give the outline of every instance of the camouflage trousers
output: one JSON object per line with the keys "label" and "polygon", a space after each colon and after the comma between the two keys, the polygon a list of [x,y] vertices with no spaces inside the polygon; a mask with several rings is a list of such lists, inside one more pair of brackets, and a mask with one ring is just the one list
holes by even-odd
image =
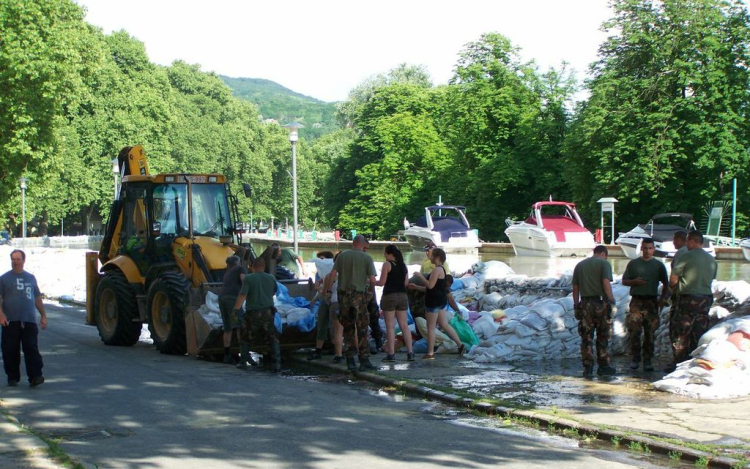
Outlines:
{"label": "camouflage trousers", "polygon": [[626,317],[626,326],[628,333],[631,354],[634,361],[643,358],[649,360],[654,356],[654,334],[659,326],[659,304],[657,296],[633,296],[631,300],[628,313]]}
{"label": "camouflage trousers", "polygon": [[368,323],[368,301],[365,293],[352,290],[342,291],[338,290],[339,308],[339,319],[343,327],[343,340],[347,347],[345,354],[347,358],[359,355],[362,357],[369,357],[369,347],[367,335]]}
{"label": "camouflage trousers", "polygon": [[275,341],[278,341],[278,332],[274,324],[275,310],[274,308],[247,310],[244,315],[240,332],[240,343],[261,343],[266,342],[270,344]]}
{"label": "camouflage trousers", "polygon": [[676,302],[676,308],[670,312],[670,320],[669,331],[675,363],[679,363],[688,359],[691,352],[697,347],[700,337],[708,330],[709,318],[708,314],[714,298],[710,295],[679,295]]}
{"label": "camouflage trousers", "polygon": [[597,358],[597,365],[602,366],[609,365],[608,343],[612,333],[612,320],[610,317],[610,307],[608,303],[598,299],[583,299],[581,302],[582,307],[579,320],[578,331],[581,338],[581,352],[582,362],[584,366],[593,366],[594,362],[593,348],[594,342],[594,333],[596,336],[595,343]]}
{"label": "camouflage trousers", "polygon": [[367,306],[369,323],[372,338],[377,341],[382,341],[382,332],[379,321],[380,315],[380,310],[375,297],[370,287],[368,287],[366,295],[368,300]]}

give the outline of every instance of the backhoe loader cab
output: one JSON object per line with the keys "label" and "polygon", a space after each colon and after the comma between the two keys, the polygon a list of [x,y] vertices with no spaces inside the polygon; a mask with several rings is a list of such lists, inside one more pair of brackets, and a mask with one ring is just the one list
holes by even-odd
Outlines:
{"label": "backhoe loader cab", "polygon": [[183,354],[187,351],[186,318],[190,309],[197,309],[203,301],[206,287],[219,285],[226,270],[226,258],[236,253],[246,262],[250,253],[235,242],[234,236],[243,230],[235,230],[236,207],[224,175],[210,174],[149,174],[147,162],[141,146],[125,147],[118,157],[122,180],[118,197],[113,204],[98,258],[102,265],[100,272],[96,272],[96,260],[87,262],[87,322],[97,326],[101,339],[108,345],[133,345],[138,341],[143,323],[147,323],[155,345],[162,353]]}

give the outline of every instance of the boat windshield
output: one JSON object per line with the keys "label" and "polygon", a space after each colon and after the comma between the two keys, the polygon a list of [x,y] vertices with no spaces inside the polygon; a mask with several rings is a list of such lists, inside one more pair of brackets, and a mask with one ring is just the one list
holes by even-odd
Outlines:
{"label": "boat windshield", "polygon": [[[192,191],[192,208],[191,213],[194,236],[204,236],[216,237],[232,234],[232,224],[225,186],[221,184],[201,184],[195,183],[191,185]],[[155,185],[153,194],[154,214],[154,221],[161,223],[161,233],[167,235],[184,236],[189,235],[187,184],[183,183],[166,183]]]}

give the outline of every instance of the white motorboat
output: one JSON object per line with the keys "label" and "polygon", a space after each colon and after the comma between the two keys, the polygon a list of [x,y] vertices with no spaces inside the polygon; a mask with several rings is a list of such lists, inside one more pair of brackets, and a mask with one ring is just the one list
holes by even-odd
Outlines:
{"label": "white motorboat", "polygon": [[430,241],[447,252],[465,252],[470,253],[478,251],[480,244],[477,233],[471,227],[465,215],[465,206],[439,204],[432,206],[425,207],[425,215],[419,218],[415,223],[411,223],[405,218],[403,236],[414,250],[422,250]]}
{"label": "white motorboat", "polygon": [[[620,234],[615,243],[621,246],[624,254],[631,259],[635,259],[641,256],[641,243],[644,238],[653,238],[655,245],[655,257],[672,258],[677,251],[673,243],[674,233],[681,230],[689,232],[696,229],[692,215],[685,213],[663,213],[654,215],[645,225],[638,225],[630,231]],[[715,258],[715,250],[713,242],[705,238],[704,249]]]}
{"label": "white motorboat", "polygon": [[739,245],[742,251],[742,253],[744,257],[747,261],[750,261],[750,238],[746,238],[741,241]]}
{"label": "white motorboat", "polygon": [[573,203],[557,201],[542,201],[532,205],[530,216],[525,221],[518,221],[506,220],[507,227],[505,233],[510,240],[517,256],[558,257],[584,257],[590,255],[595,245],[594,237],[590,231],[586,229]]}

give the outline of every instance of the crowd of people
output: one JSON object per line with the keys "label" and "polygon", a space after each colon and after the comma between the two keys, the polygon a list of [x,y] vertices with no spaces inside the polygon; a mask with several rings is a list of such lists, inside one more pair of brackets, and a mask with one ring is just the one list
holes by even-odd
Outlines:
{"label": "crowd of people", "polygon": [[[659,309],[665,306],[671,297],[669,332],[674,358],[664,371],[669,372],[674,370],[677,363],[686,360],[697,346],[700,338],[708,329],[710,308],[713,302],[711,285],[717,274],[717,264],[714,258],[703,249],[704,239],[699,231],[679,231],[674,234],[673,241],[677,251],[672,260],[671,274],[668,278],[665,265],[654,258],[655,246],[653,239],[647,238],[641,242],[642,256],[629,262],[622,277],[622,284],[630,287],[631,299],[626,320],[632,358],[630,369],[637,370],[642,364],[644,371],[653,371],[654,333],[659,326]],[[595,360],[598,375],[612,375],[617,372],[610,364],[608,344],[612,331],[612,319],[617,312],[611,286],[613,278],[611,266],[607,260],[608,252],[606,247],[601,245],[594,248],[593,255],[577,264],[573,274],[573,298],[581,343],[581,353],[585,376],[592,376]]]}
{"label": "crowd of people", "polygon": [[[384,362],[395,362],[398,348],[406,346],[406,360],[415,361],[414,342],[407,320],[407,313],[426,322],[427,351],[421,359],[434,360],[436,329],[440,328],[458,347],[459,356],[463,355],[465,346],[447,319],[447,306],[459,310],[449,290],[453,281],[444,251],[431,244],[425,247],[427,258],[411,279],[402,254],[394,244],[387,245],[384,250],[385,261],[378,277],[366,237],[359,235],[353,239],[352,247],[335,255],[329,251],[318,252],[317,258],[331,267],[326,273],[319,268],[316,283],[320,305],[318,309],[316,347],[309,360],[321,359],[324,344],[329,337],[334,347],[334,362],[346,362],[347,370],[374,370],[370,355],[385,348]],[[623,285],[630,287],[631,299],[626,320],[632,358],[630,368],[653,372],[654,333],[659,326],[659,310],[671,300],[669,332],[674,358],[665,371],[669,372],[689,357],[709,325],[709,311],[713,301],[711,285],[717,274],[717,262],[703,248],[703,235],[697,231],[677,231],[673,240],[678,252],[673,256],[670,276],[663,262],[655,260],[655,243],[648,237],[641,242],[641,257],[629,262],[622,276]],[[282,249],[274,243],[253,261],[249,273],[236,256],[229,257],[219,302],[223,324],[224,362],[243,368],[257,365],[250,353],[250,344],[266,341],[269,351],[267,363],[274,372],[281,371],[280,335],[274,324],[274,297],[277,292],[277,277],[293,269],[307,277],[304,261],[290,249]],[[43,361],[38,349],[38,331],[47,327],[47,317],[35,277],[24,270],[25,253],[19,249],[11,252],[11,270],[0,277],[0,319],[3,363],[9,386],[17,386],[21,379],[20,366],[22,350],[30,386],[38,386],[44,382]],[[617,372],[610,364],[608,349],[616,307],[611,285],[613,277],[606,246],[594,247],[593,256],[577,264],[573,273],[573,299],[581,342],[581,355],[585,376],[591,376],[596,362],[598,375],[612,375]],[[386,339],[384,343],[379,322],[381,310],[386,324]],[[232,339],[239,341],[239,357],[231,356]],[[379,307],[375,297],[375,287],[384,287]],[[396,324],[403,333],[397,337]],[[370,348],[369,335],[376,345]],[[37,326],[37,310],[42,316]]]}

